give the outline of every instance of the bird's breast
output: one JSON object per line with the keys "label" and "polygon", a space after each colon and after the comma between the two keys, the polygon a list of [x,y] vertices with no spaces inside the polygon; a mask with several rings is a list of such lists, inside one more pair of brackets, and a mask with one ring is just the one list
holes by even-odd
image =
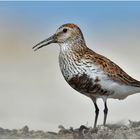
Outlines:
{"label": "bird's breast", "polygon": [[59,64],[61,71],[63,75],[67,82],[71,77],[73,77],[75,75],[82,74],[85,70],[80,68],[83,66],[79,63],[77,62],[76,61],[76,60],[69,56],[69,54],[64,55],[60,54],[59,57]]}
{"label": "bird's breast", "polygon": [[102,88],[101,81],[101,77],[102,79],[106,77],[102,71],[101,72],[100,68],[93,64],[86,63],[82,60],[79,61],[74,59],[75,58],[70,58],[69,56],[60,54],[59,57],[59,63],[61,71],[65,79],[71,87],[83,94],[87,95],[88,96],[97,96],[97,94],[102,96],[102,95],[106,94],[110,94],[110,91],[108,91],[104,88]]}
{"label": "bird's breast", "polygon": [[84,74],[88,75],[94,79],[96,79],[97,75],[101,75],[102,72],[101,72],[100,68],[93,63],[91,64],[84,61],[83,59],[79,58],[73,54],[67,53],[60,53],[59,58],[59,65],[62,73],[64,77],[67,81],[71,79],[73,77],[78,75],[82,75]]}

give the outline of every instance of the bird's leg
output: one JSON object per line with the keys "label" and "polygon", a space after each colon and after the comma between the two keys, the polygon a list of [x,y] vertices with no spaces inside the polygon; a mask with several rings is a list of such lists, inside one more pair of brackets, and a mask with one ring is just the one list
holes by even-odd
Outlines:
{"label": "bird's leg", "polygon": [[94,103],[95,107],[95,115],[94,128],[96,128],[98,117],[99,113],[99,109],[96,103],[97,102]]}
{"label": "bird's leg", "polygon": [[99,113],[99,109],[96,103],[96,100],[93,100],[93,101],[95,108],[95,115],[94,128],[96,128],[98,117]]}
{"label": "bird's leg", "polygon": [[108,110],[107,103],[105,99],[104,101],[104,107],[105,105],[104,112],[104,119],[103,124],[105,127],[107,118]]}

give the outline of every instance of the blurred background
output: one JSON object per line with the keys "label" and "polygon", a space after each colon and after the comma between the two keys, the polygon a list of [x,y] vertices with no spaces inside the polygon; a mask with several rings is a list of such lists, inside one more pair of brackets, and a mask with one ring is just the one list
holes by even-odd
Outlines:
{"label": "blurred background", "polygon": [[[32,129],[36,130],[41,129],[48,131],[57,131],[60,124],[64,125],[67,129],[71,126],[78,127],[83,124],[84,125],[93,126],[94,120],[94,105],[90,99],[74,90],[66,83],[60,71],[58,62],[59,46],[55,44],[53,44],[43,48],[36,52],[32,51],[32,47],[39,42],[53,34],[60,25],[67,23],[75,23],[80,27],[84,35],[88,47],[101,54],[107,57],[116,63],[126,71],[130,75],[140,81],[140,2],[92,2],[0,2],[0,127],[9,128],[20,128],[25,125],[27,125]],[[122,101],[109,99],[108,104],[109,111],[107,123],[126,122],[129,120],[139,120],[140,116],[140,112],[139,108],[140,104],[140,94],[135,94]],[[99,98],[98,103],[100,110],[98,124],[102,124],[103,120],[103,102]]]}

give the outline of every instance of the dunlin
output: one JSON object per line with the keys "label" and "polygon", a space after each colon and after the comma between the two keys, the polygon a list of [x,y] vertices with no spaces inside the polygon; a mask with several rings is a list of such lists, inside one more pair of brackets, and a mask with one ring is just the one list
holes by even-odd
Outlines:
{"label": "dunlin", "polygon": [[113,62],[107,58],[95,52],[88,48],[86,44],[82,33],[80,29],[77,25],[73,24],[64,24],[58,28],[55,34],[34,46],[33,48],[34,50],[35,51],[39,49],[52,43],[58,43],[60,47],[59,62],[60,68],[63,75],[68,84],[73,88],[84,95],[85,95],[91,98],[94,104],[95,108],[95,115],[94,128],[96,127],[99,111],[99,109],[96,102],[98,98],[102,98],[104,103],[105,108],[104,109],[104,116],[103,125],[107,124],[106,123],[107,115],[108,111],[107,104],[107,99],[110,98],[119,99],[123,99],[130,95],[140,92],[140,82],[134,79],[125,72],[117,65]]}

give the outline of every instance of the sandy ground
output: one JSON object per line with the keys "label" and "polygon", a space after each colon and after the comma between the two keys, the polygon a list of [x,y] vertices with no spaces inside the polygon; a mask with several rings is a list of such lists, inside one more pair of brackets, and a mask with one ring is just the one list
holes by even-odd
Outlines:
{"label": "sandy ground", "polygon": [[65,129],[64,126],[60,125],[59,128],[60,129],[57,133],[55,132],[51,132],[47,131],[47,132],[40,130],[37,131],[31,130],[30,131],[28,126],[25,126],[21,129],[15,129],[11,130],[2,128],[0,128],[0,138],[3,139],[10,138],[14,139],[21,138],[37,138],[42,139],[40,138],[57,139],[57,138],[61,139],[65,138],[66,139],[77,139],[81,138],[88,139],[88,138],[93,139],[91,138],[100,139],[125,139],[129,138],[133,139],[140,138],[140,122],[129,121],[129,123],[128,125],[118,124],[109,124],[106,126],[105,127],[100,125],[95,129],[90,128],[83,125],[79,126],[81,127],[75,129],[71,127],[69,129]]}

